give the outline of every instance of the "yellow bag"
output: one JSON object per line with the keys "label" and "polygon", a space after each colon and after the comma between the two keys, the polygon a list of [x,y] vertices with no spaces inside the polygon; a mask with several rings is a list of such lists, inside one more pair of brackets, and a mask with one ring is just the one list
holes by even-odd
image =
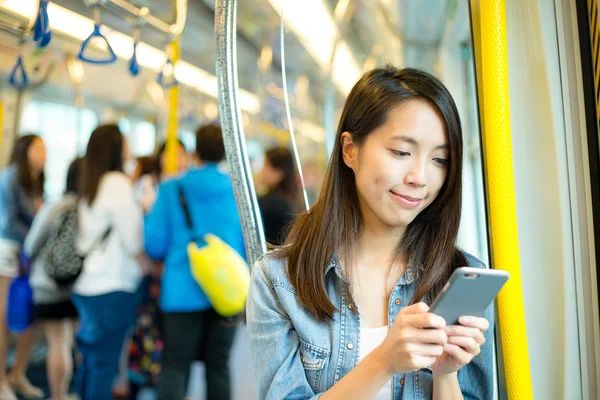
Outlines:
{"label": "yellow bag", "polygon": [[234,316],[244,311],[250,283],[250,273],[246,262],[234,249],[215,235],[208,234],[203,237],[207,245],[199,249],[195,242],[189,242],[187,249],[192,275],[205,293],[216,312],[224,317]]}

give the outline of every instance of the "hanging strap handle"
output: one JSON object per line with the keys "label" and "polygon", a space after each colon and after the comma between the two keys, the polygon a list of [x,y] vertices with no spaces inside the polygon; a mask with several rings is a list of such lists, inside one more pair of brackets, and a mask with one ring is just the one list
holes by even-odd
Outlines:
{"label": "hanging strap handle", "polygon": [[38,48],[43,48],[47,46],[51,40],[52,34],[50,27],[48,14],[47,9],[49,0],[40,0],[39,2],[38,11],[36,19],[33,30],[33,40]]}
{"label": "hanging strap handle", "polygon": [[[179,85],[179,83],[176,78],[175,75],[175,70],[171,58],[167,58],[167,60],[165,64],[159,73],[157,79],[157,83],[162,86],[161,87],[165,88],[169,88],[174,87]],[[172,72],[171,75],[172,79],[168,82],[165,82],[165,78],[164,71],[169,65]]]}
{"label": "hanging strap handle", "polygon": [[18,89],[22,89],[28,86],[28,79],[27,74],[24,68],[22,56],[20,55],[17,60],[16,63],[12,69],[9,78],[9,83],[14,87]]}
{"label": "hanging strap handle", "polygon": [[137,48],[139,41],[135,41],[133,45],[133,53],[129,63],[129,70],[132,76],[136,76],[139,74],[140,70],[140,66],[137,59]]}
{"label": "hanging strap handle", "polygon": [[[83,42],[78,57],[82,61],[94,64],[101,65],[111,64],[117,61],[117,57],[112,48],[106,37],[101,34],[100,30],[101,26],[100,13],[98,6],[95,6],[92,10],[93,17],[95,23],[94,30],[90,36]],[[99,38],[105,42],[107,46],[108,58],[102,59],[95,59],[89,58],[85,56],[85,52],[87,48],[90,43],[94,38]]]}
{"label": "hanging strap handle", "polygon": [[[82,61],[99,65],[111,64],[117,61],[117,57],[105,36],[102,35],[100,31],[100,24],[95,25],[93,33],[83,42],[78,57]],[[90,42],[95,38],[100,38],[106,43],[108,51],[108,58],[104,59],[93,59],[86,56],[85,53]]]}
{"label": "hanging strap handle", "polygon": [[141,32],[140,23],[139,21],[134,27],[133,32],[133,53],[129,63],[129,70],[132,76],[137,76],[140,72],[140,66],[137,57],[137,47],[140,41]]}

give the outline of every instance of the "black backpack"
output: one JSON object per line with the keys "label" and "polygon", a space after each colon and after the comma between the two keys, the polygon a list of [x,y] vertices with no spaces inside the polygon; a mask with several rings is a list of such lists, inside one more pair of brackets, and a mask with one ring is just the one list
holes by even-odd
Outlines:
{"label": "black backpack", "polygon": [[[47,239],[42,249],[46,256],[45,271],[49,277],[53,279],[60,288],[68,288],[73,285],[83,270],[83,264],[87,254],[80,254],[76,246],[79,227],[78,209],[77,202],[67,208],[58,218],[52,226]],[[100,243],[104,242],[110,233],[112,228],[108,227],[106,231],[94,244],[89,251],[90,252]]]}

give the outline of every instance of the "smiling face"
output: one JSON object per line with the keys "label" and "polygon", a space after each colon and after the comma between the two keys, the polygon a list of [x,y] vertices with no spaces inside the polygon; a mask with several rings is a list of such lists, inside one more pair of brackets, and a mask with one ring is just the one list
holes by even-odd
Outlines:
{"label": "smiling face", "polygon": [[46,160],[46,149],[44,143],[42,139],[38,137],[33,140],[27,151],[27,157],[30,168],[33,175],[37,177],[41,172],[43,172]]}
{"label": "smiling face", "polygon": [[353,144],[350,133],[344,132],[342,139],[342,148],[345,164],[354,171],[360,207],[364,220],[378,222],[392,228],[405,228],[428,206],[435,200],[445,182],[448,172],[448,138],[444,121],[436,109],[426,101],[413,100],[396,107],[390,111],[386,122],[369,134],[360,148]]}
{"label": "smiling face", "polygon": [[284,174],[282,170],[275,168],[269,161],[265,156],[264,164],[260,174],[260,179],[263,184],[267,186],[270,191],[276,188],[284,178]]}

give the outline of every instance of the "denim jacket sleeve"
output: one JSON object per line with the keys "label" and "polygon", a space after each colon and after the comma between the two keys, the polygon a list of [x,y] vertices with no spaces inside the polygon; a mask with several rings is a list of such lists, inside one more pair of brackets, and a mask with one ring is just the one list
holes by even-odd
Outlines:
{"label": "denim jacket sleeve", "polygon": [[[493,386],[494,378],[493,363],[495,317],[494,312],[494,303],[492,303],[486,311],[483,317],[489,321],[489,329],[484,333],[485,341],[478,356],[474,357],[470,364],[467,365],[458,371],[458,379],[464,399],[467,400],[484,400],[493,398]],[[470,267],[481,268],[485,268],[484,264],[476,258],[470,255],[465,253],[465,256]]]}
{"label": "denim jacket sleeve", "polygon": [[474,357],[470,364],[467,365],[458,371],[458,379],[464,399],[467,400],[484,400],[493,398],[493,387],[494,377],[493,364],[494,312],[493,303],[488,309],[484,316],[490,323],[490,327],[484,334],[486,340],[485,344],[481,347],[481,352],[478,356]]}
{"label": "denim jacket sleeve", "polygon": [[316,395],[307,381],[300,354],[300,340],[286,311],[278,300],[278,296],[273,285],[269,280],[264,269],[265,257],[257,261],[253,269],[249,294],[247,304],[247,313],[248,331],[252,353],[254,372],[257,385],[257,397],[261,400],[317,400],[321,394]]}
{"label": "denim jacket sleeve", "polygon": [[3,215],[0,218],[6,219],[0,225],[7,232],[0,232],[0,236],[23,243],[33,219],[34,215],[33,208],[25,194],[19,185],[18,173],[14,166],[9,166],[0,176],[0,203],[4,209]]}

